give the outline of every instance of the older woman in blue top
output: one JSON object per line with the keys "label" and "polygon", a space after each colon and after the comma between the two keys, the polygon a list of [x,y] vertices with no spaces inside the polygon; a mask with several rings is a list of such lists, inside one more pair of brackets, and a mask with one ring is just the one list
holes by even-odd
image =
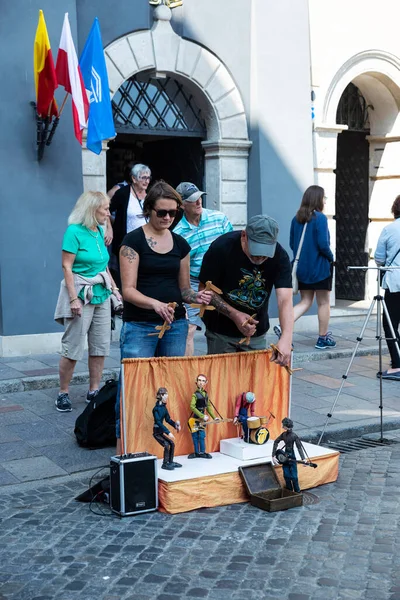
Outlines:
{"label": "older woman in blue top", "polygon": [[319,336],[315,347],[320,350],[335,347],[336,343],[328,331],[330,315],[330,292],[332,288],[332,264],[334,259],[330,246],[330,239],[327,219],[323,212],[325,197],[324,188],[313,184],[304,193],[300,207],[292,221],[290,233],[290,246],[295,258],[299,246],[304,226],[307,225],[303,243],[300,254],[297,271],[301,300],[294,308],[294,321],[298,319],[311,308],[315,296],[318,310]]}
{"label": "older woman in blue top", "polygon": [[394,221],[383,229],[379,238],[374,257],[377,265],[386,266],[399,267],[399,269],[394,269],[386,272],[383,278],[382,286],[385,290],[385,302],[393,328],[397,338],[397,344],[393,339],[388,321],[385,314],[383,316],[383,325],[391,360],[391,367],[382,373],[382,379],[396,380],[400,380],[399,332],[398,330],[400,321],[400,208],[400,196],[397,196],[392,206],[391,210],[394,217]]}

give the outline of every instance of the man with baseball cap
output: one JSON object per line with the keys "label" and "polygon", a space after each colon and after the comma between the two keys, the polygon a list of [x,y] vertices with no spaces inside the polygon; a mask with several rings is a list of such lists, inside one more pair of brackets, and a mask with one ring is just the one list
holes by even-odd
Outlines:
{"label": "man with baseball cap", "polygon": [[[222,295],[214,294],[211,304],[218,309],[214,311],[205,311],[203,320],[206,326],[208,354],[266,349],[266,333],[269,328],[268,304],[272,289],[275,288],[282,334],[278,344],[279,351],[272,354],[271,360],[282,366],[288,365],[290,361],[293,329],[293,306],[291,266],[287,252],[277,241],[279,229],[277,222],[267,215],[258,215],[251,218],[244,230],[227,233],[213,242],[204,257],[200,273],[200,290],[209,280],[222,291]],[[250,337],[249,345],[240,342],[244,337]]]}
{"label": "man with baseball cap", "polygon": [[[189,182],[181,182],[175,190],[182,196],[184,215],[174,229],[174,233],[181,235],[191,246],[190,257],[190,279],[192,289],[197,291],[199,286],[199,274],[203,258],[211,243],[221,235],[231,231],[233,227],[225,215],[219,211],[202,208],[202,196],[206,193],[199,190],[197,186]],[[186,355],[194,355],[194,335],[196,328],[201,326],[201,321],[199,317],[199,310],[186,305],[189,321],[189,330],[186,349]]]}

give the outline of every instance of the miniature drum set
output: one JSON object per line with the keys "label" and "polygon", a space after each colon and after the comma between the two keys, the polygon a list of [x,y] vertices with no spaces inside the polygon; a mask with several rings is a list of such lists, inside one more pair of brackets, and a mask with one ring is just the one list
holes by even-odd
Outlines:
{"label": "miniature drum set", "polygon": [[243,440],[248,443],[252,443],[254,444],[261,445],[265,444],[268,440],[270,436],[269,431],[267,427],[271,421],[274,417],[271,412],[270,417],[262,416],[263,417],[252,416],[247,418],[247,422],[248,432],[247,439]]}

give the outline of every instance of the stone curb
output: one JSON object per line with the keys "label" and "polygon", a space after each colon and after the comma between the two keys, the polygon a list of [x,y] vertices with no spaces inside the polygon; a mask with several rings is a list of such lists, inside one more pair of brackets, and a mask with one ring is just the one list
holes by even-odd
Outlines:
{"label": "stone curb", "polygon": [[[45,375],[47,376],[25,377],[14,379],[0,380],[0,394],[7,394],[16,392],[31,391],[58,387],[59,383],[59,379],[58,375]],[[331,359],[352,357],[353,352],[351,349],[303,352],[298,354],[294,353],[293,362],[294,366],[308,362]],[[89,383],[89,374],[86,370],[85,372],[77,373],[72,377],[71,385],[85,384]],[[356,356],[378,355],[378,349],[375,345],[370,347],[360,347],[357,351]],[[119,378],[119,368],[117,369],[105,369],[103,373],[102,381]]]}
{"label": "stone curb", "polygon": [[[332,426],[325,431],[321,444],[323,447],[325,443],[355,438],[372,433],[379,433],[381,429],[380,418],[372,419],[368,424],[358,424],[343,426],[337,424]],[[303,431],[297,429],[300,438],[304,441],[316,444],[317,443],[322,432],[322,428]],[[384,418],[382,427],[383,431],[387,431],[400,429],[400,418],[395,418],[391,417],[386,419]]]}
{"label": "stone curb", "polygon": [[[354,350],[346,349],[342,350],[338,349],[333,350],[304,352],[297,354],[294,349],[293,364],[295,365],[307,362],[317,361],[330,359],[347,358],[352,356]],[[373,355],[375,356],[379,354],[379,349],[375,346],[363,346],[358,348],[356,355],[357,357],[364,356]],[[386,347],[383,351],[383,355],[389,354]]]}
{"label": "stone curb", "polygon": [[[0,380],[0,394],[6,394],[16,392],[32,391],[37,390],[47,389],[59,386],[59,379],[58,375],[45,375],[47,376],[25,377],[20,379]],[[85,384],[89,383],[89,372],[75,373],[70,384],[73,385]],[[102,377],[102,382],[111,379],[117,379],[119,376],[119,369],[104,369]]]}

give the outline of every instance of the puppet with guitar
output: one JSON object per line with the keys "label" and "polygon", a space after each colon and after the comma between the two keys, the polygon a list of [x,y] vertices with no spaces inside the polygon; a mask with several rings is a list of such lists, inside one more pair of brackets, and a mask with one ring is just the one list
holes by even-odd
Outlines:
{"label": "puppet with guitar", "polygon": [[[315,469],[318,465],[310,461],[307,455],[304,447],[299,437],[293,431],[293,421],[287,417],[282,420],[282,426],[284,431],[274,442],[272,452],[272,462],[275,464],[282,464],[286,488],[292,491],[301,492],[298,479],[297,463],[300,462]],[[294,449],[295,444],[301,457],[301,461],[297,461]],[[284,450],[277,448],[282,441],[284,445]]]}
{"label": "puppet with guitar", "polygon": [[[201,458],[212,459],[212,455],[206,452],[205,444],[206,436],[206,425],[213,423],[218,423],[232,421],[232,419],[223,419],[216,408],[212,403],[209,398],[205,387],[208,381],[204,374],[199,374],[196,379],[196,389],[192,396],[190,406],[192,413],[188,421],[188,425],[191,433],[194,447],[194,452],[188,455],[188,459]],[[213,408],[220,415],[216,418]]]}

